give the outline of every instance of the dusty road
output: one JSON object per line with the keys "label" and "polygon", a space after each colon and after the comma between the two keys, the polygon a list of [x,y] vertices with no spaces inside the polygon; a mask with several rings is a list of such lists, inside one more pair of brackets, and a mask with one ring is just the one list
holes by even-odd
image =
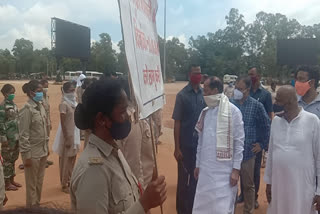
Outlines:
{"label": "dusty road", "polygon": [[[176,162],[173,156],[174,145],[173,138],[173,122],[171,118],[177,92],[183,88],[186,83],[165,84],[166,100],[167,102],[164,108],[163,115],[163,134],[160,140],[163,142],[158,148],[158,162],[160,174],[165,175],[168,187],[168,198],[164,205],[164,214],[175,214],[175,196],[177,177]],[[49,159],[54,161],[54,165],[49,167],[46,171],[44,182],[41,204],[51,206],[51,205],[68,208],[70,205],[69,195],[61,192],[59,181],[58,158],[57,154],[51,153]],[[59,115],[58,108],[61,98],[61,86],[49,84],[49,92],[51,108],[51,114],[53,129],[50,138],[50,150],[54,140],[59,121]],[[24,185],[19,191],[13,192],[7,192],[9,200],[5,208],[12,208],[26,205],[25,204],[25,183],[23,170],[16,168],[16,180]],[[19,108],[23,106],[27,99],[26,95],[24,95],[21,88],[24,82],[11,81],[16,88],[17,91],[15,101]],[[265,192],[265,185],[262,180],[259,200],[260,208],[255,211],[255,214],[262,214],[266,213],[267,204],[264,192]],[[242,213],[243,204],[237,207],[237,214]],[[155,214],[160,213],[160,209],[155,209],[151,212]],[[0,84],[0,88],[7,82],[1,81]],[[21,163],[21,159],[18,159],[16,166]]]}

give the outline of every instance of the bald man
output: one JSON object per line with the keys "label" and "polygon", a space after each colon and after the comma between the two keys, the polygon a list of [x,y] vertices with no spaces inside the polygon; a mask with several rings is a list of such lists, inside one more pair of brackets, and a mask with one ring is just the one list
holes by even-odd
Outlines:
{"label": "bald man", "polygon": [[267,184],[267,198],[269,203],[268,214],[282,214],[286,213],[295,214],[316,214],[316,208],[320,209],[320,188],[316,186],[316,176],[320,176],[320,123],[318,117],[311,113],[304,111],[298,104],[295,89],[291,86],[284,86],[279,89],[276,95],[275,104],[283,107],[283,113],[275,117],[272,123],[269,147],[269,153],[264,179]]}

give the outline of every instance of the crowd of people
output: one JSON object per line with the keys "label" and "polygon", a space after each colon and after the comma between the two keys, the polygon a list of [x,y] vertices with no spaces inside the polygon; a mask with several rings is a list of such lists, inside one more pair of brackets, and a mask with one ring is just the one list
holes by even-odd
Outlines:
{"label": "crowd of people", "polygon": [[[266,194],[269,204],[267,213],[272,214],[295,213],[295,214],[314,213],[320,209],[320,192],[316,181],[320,173],[320,141],[319,137],[320,97],[317,92],[319,77],[318,68],[305,66],[298,68],[291,86],[282,86],[276,92],[276,84],[272,82],[270,92],[261,85],[260,81],[261,77],[256,67],[250,68],[247,76],[239,77],[234,84],[230,82],[224,90],[222,81],[217,77],[207,77],[204,83],[204,88],[200,87],[201,77],[201,66],[191,65],[189,75],[191,82],[177,94],[173,115],[175,148],[174,155],[178,164],[178,176],[176,209],[178,214],[205,214],[209,213],[218,214],[234,213],[236,204],[244,202],[243,214],[253,214],[255,209],[259,208],[258,195],[260,184],[260,172],[261,166],[266,166],[264,177],[266,184]],[[237,184],[240,177],[241,194],[237,195],[238,190]]]}
{"label": "crowd of people", "polygon": [[[107,213],[116,213],[125,211],[132,205],[131,212],[144,213],[150,209],[163,203],[166,198],[166,186],[164,176],[156,176],[154,169],[154,161],[150,125],[154,128],[155,143],[159,143],[158,139],[161,134],[161,109],[151,115],[152,119],[139,120],[134,100],[130,99],[130,91],[127,79],[118,79],[114,76],[110,77],[104,77],[100,80],[88,79],[82,73],[76,81],[65,82],[61,88],[62,99],[59,107],[60,121],[53,145],[51,150],[59,155],[60,181],[62,192],[70,194],[73,208],[79,213]],[[32,210],[40,205],[42,187],[46,166],[54,164],[47,160],[49,153],[49,138],[51,129],[50,108],[48,92],[49,85],[47,80],[32,80],[21,87],[29,99],[20,111],[14,102],[15,94],[15,89],[13,85],[9,84],[4,85],[1,91],[5,99],[0,106],[0,132],[2,164],[0,164],[0,208],[4,206],[8,200],[4,191],[16,191],[23,186],[15,181],[15,163],[21,153],[23,164],[18,167],[24,169],[26,190],[26,207],[31,209],[19,209],[23,210]],[[84,141],[84,151],[75,165],[80,148],[82,136]],[[44,209],[40,212],[48,211],[53,209]]]}
{"label": "crowd of people", "polygon": [[[248,75],[239,77],[235,83],[229,83],[226,87],[218,77],[207,77],[201,87],[202,76],[200,65],[191,65],[189,75],[190,82],[177,95],[173,113],[175,150],[174,154],[178,167],[178,176],[176,200],[176,209],[178,214],[219,214],[234,213],[237,204],[244,203],[243,214],[252,214],[259,206],[260,169],[265,166],[264,180],[266,184],[266,195],[269,205],[267,213],[272,214],[292,213],[297,214],[308,213],[313,214],[320,210],[320,190],[317,184],[317,178],[320,174],[320,96],[317,91],[319,80],[318,68],[305,66],[298,68],[291,85],[282,86],[276,91],[276,84],[272,82],[270,91],[264,88],[260,82],[261,77],[256,67],[249,68]],[[88,79],[82,73],[76,82],[65,82],[61,88],[62,99],[59,106],[60,120],[52,150],[59,155],[59,162],[61,191],[70,195],[72,210],[77,213],[119,213],[136,214],[149,213],[150,209],[163,204],[167,197],[165,177],[157,174],[154,168],[154,158],[152,150],[152,141],[158,143],[161,132],[161,109],[146,119],[140,120],[137,105],[130,95],[130,87],[127,79],[105,78],[96,81]],[[1,90],[5,100],[0,104],[0,138],[1,146],[0,183],[0,208],[8,201],[5,191],[17,191],[22,185],[15,181],[15,163],[21,153],[25,177],[26,193],[26,206],[30,210],[40,206],[42,187],[46,167],[53,163],[48,161],[49,151],[49,138],[51,129],[50,108],[48,92],[49,82],[33,80],[23,85],[23,91],[29,99],[20,111],[14,103],[15,87],[9,84],[4,85]],[[84,151],[78,157],[82,138],[84,142]],[[155,139],[151,139],[153,130]]]}

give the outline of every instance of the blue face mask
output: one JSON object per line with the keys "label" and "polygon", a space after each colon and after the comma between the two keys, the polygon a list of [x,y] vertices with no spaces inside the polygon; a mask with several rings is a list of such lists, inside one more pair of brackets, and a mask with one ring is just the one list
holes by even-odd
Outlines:
{"label": "blue face mask", "polygon": [[39,102],[43,100],[43,92],[36,92],[34,98],[33,96],[33,100],[36,102]]}

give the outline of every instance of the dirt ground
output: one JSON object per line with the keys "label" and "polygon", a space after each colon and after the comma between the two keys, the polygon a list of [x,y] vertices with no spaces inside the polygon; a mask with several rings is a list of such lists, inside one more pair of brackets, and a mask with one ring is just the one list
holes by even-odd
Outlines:
{"label": "dirt ground", "polygon": [[[163,134],[160,139],[163,143],[158,148],[158,158],[159,173],[165,175],[168,189],[168,198],[163,206],[164,214],[172,214],[176,213],[175,208],[175,199],[177,176],[177,169],[176,162],[173,156],[174,145],[173,136],[173,121],[171,118],[177,92],[183,88],[186,84],[185,82],[165,84],[166,104],[163,111]],[[46,171],[43,188],[41,205],[55,206],[67,208],[70,206],[70,202],[69,195],[62,192],[59,183],[58,154],[51,153],[48,159],[54,161],[54,165],[49,167]],[[50,138],[50,150],[54,140],[59,121],[59,115],[58,108],[61,98],[61,86],[50,84],[49,88],[49,92],[51,108],[51,117],[53,127]],[[20,158],[16,163],[16,180],[16,181],[24,185],[19,191],[13,192],[6,192],[9,199],[5,209],[19,207],[25,205],[25,190],[24,171],[17,168],[17,166],[22,163]],[[262,180],[264,171],[261,171],[261,188],[259,193],[260,197],[259,198],[260,208],[255,211],[255,214],[262,214],[266,213],[267,205],[265,194],[265,185]],[[16,87],[16,96],[15,101],[19,108],[23,106],[27,99],[26,95],[24,95],[21,88],[24,82],[16,81],[11,81],[10,83]],[[236,214],[242,214],[243,204],[237,206]],[[155,214],[160,214],[160,209],[158,208],[151,211]],[[9,82],[1,81],[0,82],[0,88],[4,84]]]}

